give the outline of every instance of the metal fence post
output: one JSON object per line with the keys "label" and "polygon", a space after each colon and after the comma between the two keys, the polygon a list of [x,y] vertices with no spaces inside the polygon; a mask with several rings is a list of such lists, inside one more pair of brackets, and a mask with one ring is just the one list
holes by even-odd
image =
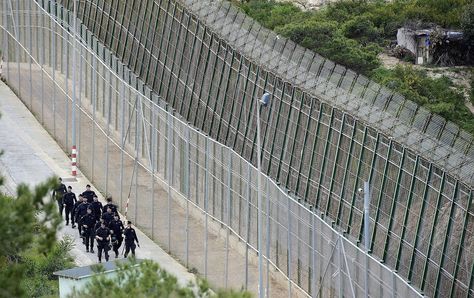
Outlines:
{"label": "metal fence post", "polygon": [[80,60],[79,67],[79,79],[78,94],[77,99],[78,97],[78,106],[79,112],[77,116],[78,121],[77,130],[77,138],[76,149],[78,154],[77,155],[78,159],[77,160],[77,164],[79,164],[79,160],[81,156],[80,152],[81,148],[81,120],[82,94],[82,89],[83,87],[82,78],[84,67],[83,68],[84,60],[85,59],[82,59],[83,48],[82,44],[79,48],[79,56]]}
{"label": "metal fence post", "polygon": [[[29,66],[29,87],[30,105],[30,109],[32,109],[33,93],[33,86],[32,82],[33,78],[32,71],[32,66],[33,62],[32,51],[33,46],[32,45],[32,36],[31,15],[32,10],[31,5],[31,1],[28,1],[28,15],[27,22],[26,26],[27,26],[26,30],[28,34],[27,35],[28,42],[29,60],[28,58]],[[54,85],[54,80],[53,82],[53,87]]]}
{"label": "metal fence post", "polygon": [[168,129],[167,138],[167,151],[168,149],[167,158],[167,183],[168,192],[167,196],[168,202],[167,214],[168,218],[167,217],[168,225],[168,252],[171,252],[171,183],[172,177],[171,173],[172,167],[171,165],[172,161],[172,126],[171,109],[168,109],[167,118],[167,125]]}
{"label": "metal fence post", "polygon": [[[138,225],[138,174],[138,162],[140,154],[141,134],[141,122],[139,119],[140,115],[138,110],[139,108],[139,103],[141,100],[141,98],[138,93],[135,94],[136,99],[135,110],[135,129],[136,127],[135,134],[135,148],[136,152],[135,159],[135,165],[136,169],[135,174],[135,199],[134,218],[135,224]],[[104,94],[104,90],[102,90],[102,94]],[[105,97],[103,100],[105,101]]]}
{"label": "metal fence post", "polygon": [[7,81],[8,80],[10,79],[9,72],[9,50],[8,52],[9,44],[8,23],[7,5],[7,1],[3,1],[3,23],[4,27],[3,40],[2,62],[6,62],[6,76],[2,72],[2,75],[6,77]]}
{"label": "metal fence post", "polygon": [[[66,111],[65,124],[65,128],[66,141],[65,139],[66,148],[69,148],[69,141],[68,143],[69,137],[69,101],[68,97],[69,91],[69,86],[68,82],[69,78],[69,44],[68,39],[69,41],[69,35],[62,29],[63,35],[63,50],[62,48],[63,54],[63,64],[65,62],[65,90]],[[61,19],[63,23],[69,24],[68,19],[68,15],[65,11]],[[94,124],[95,124],[95,119],[93,120]],[[91,159],[94,160],[94,158]],[[92,177],[93,180],[93,174]]]}
{"label": "metal fence post", "polygon": [[[316,230],[317,231],[319,227],[319,232],[319,233],[315,240],[316,258],[318,255],[318,250],[321,254],[321,257],[319,259],[318,265],[318,270],[315,270],[316,274],[316,278],[317,286],[315,293],[317,297],[322,294],[322,290],[324,285],[324,275],[325,257],[323,254],[325,247],[324,248],[325,235],[323,235],[324,224],[323,221],[322,217],[318,216],[316,219],[316,224],[318,227]],[[317,216],[316,213],[315,212],[315,216]],[[319,248],[318,246],[319,243]]]}
{"label": "metal fence post", "polygon": [[[112,99],[111,96],[111,92],[109,92],[108,97],[107,99],[104,98],[104,102],[106,99],[108,101],[107,110],[107,114],[106,118],[107,124],[106,132],[105,157],[106,164],[105,169],[105,192],[108,196],[108,192],[109,168],[109,143],[110,129],[111,107],[111,103]],[[105,83],[110,85],[110,73],[108,70],[107,73],[104,75],[105,79],[104,77]]]}
{"label": "metal fence post", "polygon": [[[93,71],[92,78],[92,120],[93,124],[92,125],[92,145],[91,156],[92,154],[91,161],[91,178],[93,182],[94,180],[94,171],[95,149],[95,130],[96,122],[97,88],[97,59],[98,59],[96,55],[92,55],[92,73]],[[92,39],[92,45],[94,52],[96,48],[96,43],[94,43],[94,39]]]}
{"label": "metal fence post", "polygon": [[22,93],[21,90],[21,74],[20,61],[21,59],[20,54],[21,50],[20,43],[19,26],[18,28],[19,22],[18,17],[20,9],[19,6],[19,1],[16,1],[16,15],[13,11],[13,4],[9,1],[11,5],[12,19],[15,22],[12,22],[15,35],[16,43],[17,47],[15,55],[16,61],[17,59],[18,83],[17,90],[20,98]]}
{"label": "metal fence post", "polygon": [[[120,182],[120,208],[122,208],[123,204],[123,185],[124,167],[125,133],[125,83],[121,80],[120,87],[120,97],[121,105],[120,103],[121,123],[120,131],[121,136],[120,141],[120,178],[119,176]],[[125,66],[123,64],[122,71],[121,69],[123,75],[124,70]]]}
{"label": "metal fence post", "polygon": [[155,136],[156,124],[156,106],[152,104],[151,96],[150,92],[150,96],[151,122],[150,145],[148,149],[151,153],[149,154],[151,166],[151,198],[152,202],[151,211],[151,235],[152,239],[155,239],[154,235],[155,213],[155,177],[154,179],[155,171],[155,156],[156,158],[155,150],[156,134]]}
{"label": "metal fence post", "polygon": [[189,265],[189,206],[191,198],[190,191],[190,163],[191,165],[190,158],[190,129],[189,122],[186,127],[186,153],[185,151],[186,157],[185,156],[186,163],[185,170],[186,203],[186,243],[185,242],[186,248],[186,267],[190,266]]}
{"label": "metal fence post", "polygon": [[231,223],[231,197],[232,175],[232,151],[230,148],[226,147],[228,151],[228,171],[227,188],[228,186],[227,195],[227,203],[226,214],[227,220],[226,237],[226,241],[225,245],[226,249],[225,270],[225,288],[229,287],[228,286],[228,279],[229,263],[228,265],[229,259],[229,238]]}
{"label": "metal fence post", "polygon": [[310,287],[311,291],[310,293],[314,298],[316,295],[316,291],[317,287],[316,282],[316,268],[315,270],[316,262],[315,258],[316,256],[316,246],[315,248],[316,242],[315,240],[316,236],[316,232],[315,221],[316,223],[315,217],[314,210],[313,208],[311,215],[312,236],[311,241],[312,254],[311,261],[311,269],[312,267],[311,276],[311,282]]}
{"label": "metal fence post", "polygon": [[247,291],[248,287],[249,276],[248,267],[248,261],[249,247],[250,237],[251,217],[250,213],[251,209],[251,202],[250,204],[251,196],[251,168],[250,163],[247,163],[247,181],[246,185],[247,185],[246,191],[247,203],[246,214],[246,218],[245,222],[247,226],[246,227],[246,241],[245,262],[245,288]]}
{"label": "metal fence post", "polygon": [[276,233],[275,245],[275,249],[276,259],[275,261],[276,267],[280,267],[280,255],[281,251],[280,246],[281,242],[280,237],[280,226],[284,227],[283,226],[282,222],[281,224],[280,211],[280,206],[282,202],[281,198],[280,200],[282,194],[281,190],[278,190],[277,193],[275,200],[276,208],[276,222],[275,229],[276,227],[275,235]]}
{"label": "metal fence post", "polygon": [[364,185],[364,225],[365,247],[366,251],[365,260],[365,297],[369,297],[369,285],[368,287],[369,279],[369,257],[368,257],[370,246],[369,224],[370,224],[369,218],[370,214],[370,189],[369,182],[365,180]]}
{"label": "metal fence post", "polygon": [[269,276],[270,258],[271,233],[271,229],[270,212],[271,208],[270,207],[270,189],[269,184],[270,184],[269,180],[266,180],[266,197],[267,201],[266,208],[266,225],[267,223],[266,230],[266,278],[265,297],[269,297],[270,284],[269,280],[270,280]]}
{"label": "metal fence post", "polygon": [[205,174],[204,189],[205,187],[204,196],[205,220],[205,274],[205,278],[207,278],[208,270],[208,222],[209,218],[208,213],[208,200],[209,188],[208,184],[209,176],[208,162],[209,150],[208,139],[206,136],[205,141]]}
{"label": "metal fence post", "polygon": [[296,284],[301,287],[301,273],[302,269],[301,254],[301,241],[300,237],[301,233],[301,218],[302,220],[301,212],[302,210],[301,205],[296,205],[298,206],[297,210],[296,235],[296,262],[297,260],[296,267]]}
{"label": "metal fence post", "polygon": [[343,280],[343,274],[342,276],[343,269],[343,265],[342,238],[343,237],[342,234],[339,234],[337,246],[338,253],[337,254],[337,259],[339,274],[339,283],[338,287],[339,293],[339,297],[344,297]]}
{"label": "metal fence post", "polygon": [[[257,237],[258,265],[258,270],[259,274],[258,281],[258,292],[259,298],[264,298],[263,279],[263,243],[262,239],[263,235],[262,223],[263,219],[262,214],[263,210],[262,203],[262,198],[261,159],[261,150],[260,121],[260,105],[259,100],[255,99],[256,104],[257,128],[257,166],[258,170],[257,177],[257,219]],[[243,104],[242,107],[246,107]],[[258,78],[258,71],[257,76]]]}
{"label": "metal fence post", "polygon": [[65,49],[66,43],[65,30],[62,30],[62,24],[64,24],[64,19],[63,10],[62,8],[58,6],[57,9],[57,18],[59,23],[59,27],[61,34],[59,41],[60,41],[60,54],[59,52],[60,60],[60,67],[59,71],[63,74],[65,74],[65,61],[66,53]]}
{"label": "metal fence post", "polygon": [[288,229],[287,254],[287,259],[288,277],[287,275],[288,281],[288,297],[291,298],[291,287],[292,289],[291,280],[291,230],[291,199],[289,195],[287,195],[287,211]]}
{"label": "metal fence post", "polygon": [[39,35],[39,47],[40,53],[39,60],[40,62],[41,76],[41,124],[45,125],[44,124],[44,76],[45,52],[43,43],[44,41],[44,17],[43,12],[40,12],[39,17],[41,21],[40,22],[39,26],[38,26],[41,33]]}
{"label": "metal fence post", "polygon": [[[53,120],[53,135],[56,139],[56,83],[55,75],[57,66],[56,50],[56,36],[57,32],[56,27],[56,22],[53,20],[51,23],[52,36],[51,40],[52,44],[52,54],[51,52],[52,60],[52,82],[53,80],[52,89],[53,87],[52,94],[52,100]],[[52,6],[51,11],[52,12],[54,8],[54,10],[56,15],[56,7]],[[51,5],[54,5],[52,2]]]}
{"label": "metal fence post", "polygon": [[[73,0],[73,45],[72,49],[73,53],[72,58],[72,107],[71,115],[72,127],[72,137],[71,144],[73,154],[76,149],[76,99],[77,101],[76,94],[76,76],[77,52],[76,54],[77,46],[77,22],[76,24],[77,16],[77,0]],[[75,162],[73,159],[72,176],[76,176]],[[108,147],[106,150],[106,163],[108,163],[107,156],[108,158],[107,152]],[[107,185],[107,177],[106,179],[106,187]],[[106,191],[107,194],[107,188]]]}

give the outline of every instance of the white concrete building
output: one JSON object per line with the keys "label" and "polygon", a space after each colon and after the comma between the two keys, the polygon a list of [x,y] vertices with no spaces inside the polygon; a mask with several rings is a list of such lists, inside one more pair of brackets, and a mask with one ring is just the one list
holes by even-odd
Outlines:
{"label": "white concrete building", "polygon": [[[90,265],[90,266],[77,267],[65,270],[54,272],[54,276],[55,275],[59,277],[59,294],[60,298],[64,298],[67,297],[73,293],[74,289],[79,290],[83,289],[92,279],[95,275],[102,274],[109,278],[114,278],[120,269],[118,264],[125,264],[129,262],[127,259],[121,259],[119,260],[110,261],[100,264],[104,267],[104,271],[99,272],[93,268],[99,265],[99,264]],[[138,260],[138,258],[132,266],[138,266],[144,260]]]}
{"label": "white concrete building", "polygon": [[414,64],[428,64],[432,62],[433,56],[432,58],[431,47],[430,34],[433,30],[414,30],[407,28],[399,28],[397,32],[397,41],[398,45],[405,48],[415,55],[416,59]]}

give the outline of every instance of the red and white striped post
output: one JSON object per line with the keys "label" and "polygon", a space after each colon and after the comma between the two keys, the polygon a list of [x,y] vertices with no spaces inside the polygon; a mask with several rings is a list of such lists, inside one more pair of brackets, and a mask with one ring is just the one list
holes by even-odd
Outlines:
{"label": "red and white striped post", "polygon": [[76,147],[74,144],[72,147],[71,163],[72,173],[73,178],[74,177],[76,177],[77,173],[77,163],[76,156],[77,154]]}
{"label": "red and white striped post", "polygon": [[124,216],[124,222],[126,225],[127,219],[128,209],[130,198],[129,196],[126,203],[126,204]]}

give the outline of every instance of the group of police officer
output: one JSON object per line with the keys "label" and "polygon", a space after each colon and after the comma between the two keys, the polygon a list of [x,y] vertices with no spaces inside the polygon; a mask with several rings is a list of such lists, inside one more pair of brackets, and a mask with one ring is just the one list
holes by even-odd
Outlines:
{"label": "group of police officer", "polygon": [[135,231],[132,226],[129,220],[125,228],[117,211],[117,207],[112,201],[111,197],[107,197],[107,204],[102,205],[94,191],[91,190],[91,186],[87,185],[85,191],[79,195],[78,200],[70,185],[66,188],[59,177],[59,185],[53,192],[53,197],[56,199],[61,217],[64,209],[66,225],[68,226],[71,219],[72,228],[77,226],[79,234],[86,248],[86,252],[94,253],[94,239],[97,243],[98,255],[99,264],[102,260],[102,252],[104,252],[105,260],[108,261],[109,257],[108,251],[112,248],[117,259],[119,255],[119,249],[125,239],[125,251],[124,256],[127,257],[130,252],[135,256],[136,243],[139,247],[139,242]]}

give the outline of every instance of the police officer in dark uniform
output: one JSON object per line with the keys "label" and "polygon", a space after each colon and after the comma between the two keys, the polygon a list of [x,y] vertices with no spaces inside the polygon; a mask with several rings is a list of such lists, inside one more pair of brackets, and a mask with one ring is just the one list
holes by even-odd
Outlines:
{"label": "police officer in dark uniform", "polygon": [[59,184],[57,188],[53,190],[53,198],[56,199],[57,202],[60,215],[62,218],[63,208],[63,204],[62,202],[63,196],[67,191],[66,187],[62,182],[62,178],[59,178]]}
{"label": "police officer in dark uniform", "polygon": [[102,219],[104,220],[106,226],[109,227],[110,224],[114,218],[114,213],[113,213],[111,208],[108,208],[106,212],[102,215]]}
{"label": "police officer in dark uniform", "polygon": [[112,197],[109,197],[105,200],[107,200],[107,202],[103,207],[103,213],[106,213],[108,208],[110,208],[112,209],[112,213],[117,214],[118,214],[117,209],[117,205],[113,204],[112,201]]}
{"label": "police officer in dark uniform", "polygon": [[119,250],[120,247],[123,241],[123,235],[122,235],[124,228],[123,224],[120,220],[118,216],[118,214],[115,214],[113,219],[110,224],[109,227],[111,231],[111,240],[114,252],[115,252],[115,258],[118,258]]}
{"label": "police officer in dark uniform", "polygon": [[98,220],[100,221],[97,221],[94,228],[94,232],[102,226],[100,225],[104,222],[102,218],[100,219]]}
{"label": "police officer in dark uniform", "polygon": [[108,261],[109,259],[108,250],[110,249],[109,245],[110,237],[110,230],[106,227],[104,222],[101,222],[101,226],[97,229],[95,233],[95,237],[97,242],[98,253],[98,257],[99,263],[101,263],[102,257],[102,251],[104,251],[105,255],[105,260]]}
{"label": "police officer in dark uniform", "polygon": [[79,220],[78,225],[82,227],[82,235],[85,239],[86,252],[89,252],[89,247],[91,253],[94,253],[93,247],[94,243],[94,229],[96,222],[91,208],[88,208],[87,211],[86,215],[85,215]]}
{"label": "police officer in dark uniform", "polygon": [[135,250],[136,246],[135,245],[135,240],[137,244],[139,248],[140,247],[138,239],[135,231],[132,227],[131,225],[131,221],[127,221],[127,226],[124,230],[125,242],[125,255],[124,253],[125,258],[126,258],[131,249],[131,251],[133,256],[135,256]]}
{"label": "police officer in dark uniform", "polygon": [[86,186],[86,191],[83,192],[82,195],[84,197],[87,199],[88,203],[92,203],[93,201],[93,197],[96,195],[94,191],[91,190],[91,186],[89,184],[87,185]]}
{"label": "police officer in dark uniform", "polygon": [[67,193],[63,195],[62,203],[64,207],[65,211],[66,225],[69,225],[69,217],[71,217],[72,223],[74,226],[74,217],[73,210],[75,205],[77,201],[76,196],[72,191],[72,187],[68,185],[67,192]]}
{"label": "police officer in dark uniform", "polygon": [[91,202],[91,207],[93,210],[94,215],[96,219],[96,221],[99,221],[102,215],[102,208],[103,208],[102,204],[98,199],[97,195],[94,195],[93,200],[92,204]]}
{"label": "police officer in dark uniform", "polygon": [[[87,209],[89,209],[90,205],[85,197],[82,197],[82,202],[76,209],[76,222],[79,222],[79,218],[80,219],[87,213]],[[81,231],[82,228],[81,225],[78,225],[79,235],[83,238]]]}
{"label": "police officer in dark uniform", "polygon": [[77,201],[74,205],[72,212],[72,228],[74,228],[76,227],[75,222],[77,222],[79,218],[77,218],[77,211],[79,206],[83,203],[83,199],[82,194],[79,194],[79,197]]}

